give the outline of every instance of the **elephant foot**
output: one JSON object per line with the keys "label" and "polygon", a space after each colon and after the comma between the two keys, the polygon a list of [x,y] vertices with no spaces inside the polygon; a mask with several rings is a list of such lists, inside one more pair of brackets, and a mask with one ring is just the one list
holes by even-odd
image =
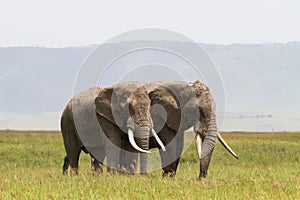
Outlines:
{"label": "elephant foot", "polygon": [[130,167],[130,168],[125,169],[126,173],[130,174],[134,174],[135,173],[135,169]]}
{"label": "elephant foot", "polygon": [[66,168],[63,167],[62,171],[63,175],[67,175],[68,173],[68,167]]}
{"label": "elephant foot", "polygon": [[119,171],[120,174],[127,175],[134,175],[135,172],[134,171],[132,168],[127,168],[123,166],[122,166]]}
{"label": "elephant foot", "polygon": [[128,173],[125,167],[123,166],[121,166],[119,171],[120,171],[121,174],[125,174]]}
{"label": "elephant foot", "polygon": [[99,160],[93,159],[91,161],[91,171],[96,172],[102,173],[103,171],[103,164],[98,161]]}
{"label": "elephant foot", "polygon": [[141,172],[140,175],[143,176],[147,176],[147,172]]}
{"label": "elephant foot", "polygon": [[120,174],[125,175],[134,175],[134,171],[126,169],[125,167],[121,167],[119,171]]}
{"label": "elephant foot", "polygon": [[107,172],[112,175],[113,174],[120,174],[121,173],[120,169],[116,169],[111,167],[107,167]]}
{"label": "elephant foot", "polygon": [[103,172],[103,168],[101,164],[97,165],[96,166],[94,165],[91,166],[91,171],[93,172],[102,173]]}
{"label": "elephant foot", "polygon": [[69,162],[68,158],[66,156],[64,159],[64,163],[62,169],[63,175],[67,175],[68,174]]}
{"label": "elephant foot", "polygon": [[163,171],[162,175],[164,179],[165,177],[168,178],[174,178],[176,174],[176,172],[174,171],[166,171],[168,172],[164,171]]}
{"label": "elephant foot", "polygon": [[78,175],[78,167],[74,168],[71,167],[70,172],[70,174],[71,176]]}
{"label": "elephant foot", "polygon": [[131,165],[130,163],[129,166],[127,167],[127,171],[130,173],[134,174],[136,172],[137,166],[137,160],[133,160],[135,161],[132,161]]}
{"label": "elephant foot", "polygon": [[208,173],[204,173],[200,172],[200,174],[198,178],[200,180],[202,180],[206,178],[207,174]]}

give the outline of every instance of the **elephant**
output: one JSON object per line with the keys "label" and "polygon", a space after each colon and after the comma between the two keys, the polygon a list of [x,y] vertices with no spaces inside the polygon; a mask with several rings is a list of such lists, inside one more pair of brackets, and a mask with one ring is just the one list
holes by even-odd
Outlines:
{"label": "elephant", "polygon": [[[107,151],[110,156],[107,159],[108,167],[132,173],[134,172],[137,165],[137,153],[141,151],[140,158],[140,174],[147,174],[147,167],[149,143],[149,137],[154,136],[155,140],[163,150],[165,148],[153,128],[153,124],[150,113],[150,106],[151,102],[147,92],[146,88],[142,86],[142,83],[136,82],[126,82],[111,86],[100,91],[95,99],[95,108],[100,125],[105,134],[111,142],[107,146]],[[120,163],[121,150],[123,150],[124,156],[126,158],[122,160],[128,164]],[[124,169],[120,169],[121,166],[125,166]]]}
{"label": "elephant", "polygon": [[[162,127],[158,132],[158,135],[162,141],[166,146],[166,152],[160,151],[161,158],[164,176],[175,176],[183,147],[184,139],[183,132],[193,126],[196,133],[197,154],[200,160],[200,170],[199,179],[206,178],[208,169],[217,138],[229,152],[236,158],[238,158],[236,155],[217,131],[216,114],[216,105],[208,87],[198,80],[191,84],[179,81],[167,81],[159,82],[157,87],[151,86],[147,88],[153,88],[148,92],[151,100],[151,106],[159,105],[166,111],[166,116],[162,115],[162,111],[158,109],[152,109],[151,114],[155,128]],[[156,142],[150,142],[150,148],[157,147]]]}
{"label": "elephant", "polygon": [[[212,154],[217,138],[223,145],[234,157],[238,158],[236,155],[217,131],[216,116],[216,106],[208,87],[198,80],[191,84],[180,81],[162,81],[145,83],[144,86],[146,88],[151,101],[151,117],[153,121],[154,128],[164,145],[166,145],[166,151],[159,150],[162,166],[163,176],[171,177],[175,176],[178,165],[183,148],[184,142],[184,131],[193,126],[196,133],[197,154],[200,160],[200,171],[199,178],[201,179],[206,177]],[[150,137],[149,148],[160,148],[157,142]]]}
{"label": "elephant", "polygon": [[[111,162],[108,157],[108,162],[109,166],[116,167],[121,163],[116,163],[121,152],[113,148],[117,147],[121,147],[126,150],[133,151],[128,144],[131,143],[132,147],[139,151],[144,153],[141,156],[141,173],[146,173],[147,169],[147,157],[148,149],[157,147],[160,148],[160,152],[164,176],[175,176],[182,151],[184,142],[183,131],[193,126],[196,133],[197,150],[200,161],[200,171],[199,178],[206,178],[209,165],[216,140],[218,139],[223,145],[234,157],[239,158],[232,150],[217,131],[215,108],[215,103],[209,91],[208,87],[199,81],[195,81],[193,84],[177,81],[160,81],[162,82],[140,83],[134,82],[128,83],[124,83],[100,90],[96,96],[94,95],[88,102],[94,101],[97,118],[105,135],[112,143],[111,148],[107,148],[107,142],[97,142],[100,154],[96,156],[99,163],[103,164],[103,160],[107,152],[112,155]],[[129,171],[133,171],[136,166],[136,156],[129,155],[125,155],[126,167]],[[78,148],[74,148],[76,153],[86,149],[79,140],[74,137],[73,142]],[[81,116],[85,111],[80,100],[79,102],[80,108],[78,112],[83,121],[90,118]],[[78,167],[78,156],[73,156],[75,161],[70,162],[71,167]],[[71,138],[64,135],[63,127],[62,129],[68,159],[68,151],[66,146],[71,142],[65,142],[65,138]],[[102,140],[103,134],[93,140],[96,141]],[[159,105],[161,109],[153,109],[155,105]],[[138,145],[134,142],[135,135]],[[151,111],[149,115],[150,106],[152,106]],[[125,136],[128,130],[128,138]],[[66,112],[70,114],[69,108]],[[89,105],[89,110],[93,111]],[[164,144],[167,145],[165,150]],[[65,160],[64,168],[66,163],[66,158]]]}
{"label": "elephant", "polygon": [[[152,127],[153,125],[150,113],[150,99],[144,87],[139,87],[140,83],[136,82],[129,82],[127,83],[117,84],[107,88],[94,87],[75,95],[68,103],[61,116],[61,130],[64,142],[65,149],[67,154],[64,160],[63,169],[63,174],[67,174],[68,167],[71,166],[71,170],[78,174],[78,162],[81,150],[91,155],[91,160],[92,170],[103,171],[102,169],[104,158],[107,157],[108,172],[112,169],[121,170],[119,164],[121,148],[126,148],[125,155],[129,157],[133,154],[127,152],[142,152],[141,157],[141,173],[147,173],[147,157],[150,132],[156,138],[158,143],[163,150],[165,148]],[[131,159],[130,168],[124,170],[132,173],[137,163],[137,159]]]}
{"label": "elephant", "polygon": [[[152,127],[152,121],[150,117],[150,101],[146,91],[143,87],[138,88],[138,83],[129,83],[125,84],[118,84],[114,86],[106,88],[101,88],[97,87],[91,88],[76,95],[69,101],[61,116],[61,130],[64,142],[65,149],[67,154],[64,160],[63,169],[63,174],[67,174],[68,167],[71,166],[71,170],[78,174],[78,162],[81,150],[91,155],[91,170],[103,172],[103,162],[106,156],[108,167],[107,171],[111,172],[111,168],[119,170],[118,166],[120,151],[121,144],[131,151],[143,152],[141,161],[146,160],[145,164],[141,164],[142,172],[147,164],[148,143],[149,131],[159,140],[157,134],[152,130],[148,130],[144,127]],[[123,139],[128,135],[118,127],[124,127],[127,121],[129,139]],[[135,135],[137,138],[137,144],[134,139]],[[128,108],[127,113],[125,108]],[[148,131],[143,131],[145,129]],[[141,149],[138,145],[142,147]]]}

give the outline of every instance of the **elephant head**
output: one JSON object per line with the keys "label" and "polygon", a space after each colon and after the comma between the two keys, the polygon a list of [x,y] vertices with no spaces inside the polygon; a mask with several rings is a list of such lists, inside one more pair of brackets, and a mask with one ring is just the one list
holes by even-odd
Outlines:
{"label": "elephant head", "polygon": [[[142,152],[140,161],[141,173],[146,173],[147,169],[147,155],[149,147],[149,142],[150,134],[156,135],[155,139],[159,139],[153,128],[152,120],[150,114],[150,100],[146,90],[140,83],[132,82],[128,83],[123,83],[119,84],[103,89],[98,95],[95,100],[95,108],[98,115],[105,118],[128,134],[129,141],[133,148],[140,152]],[[160,144],[163,143],[159,140]]]}
{"label": "elephant head", "polygon": [[[153,125],[152,120],[150,114],[150,108],[151,102],[146,90],[144,87],[139,87],[131,94],[128,100],[129,116],[127,123],[129,141],[134,148],[135,144],[133,135],[135,136],[138,145],[142,148],[142,152],[149,149],[149,141],[151,130],[153,130]],[[148,155],[143,152],[140,156],[140,172],[144,175],[147,171]]]}
{"label": "elephant head", "polygon": [[[194,109],[196,104],[196,109],[198,108],[199,112],[198,119],[197,118],[194,125],[194,129],[196,133],[196,138],[197,150],[200,161],[200,173],[199,178],[206,178],[207,172],[215,145],[217,138],[221,142],[226,149],[236,158],[238,158],[236,154],[232,150],[218,132],[216,120],[216,107],[215,102],[210,92],[208,87],[199,81],[197,79],[191,86],[192,91],[194,95],[193,95],[196,99],[192,98],[185,106],[184,110],[189,111],[187,110]],[[202,141],[202,148],[201,145],[201,139]]]}

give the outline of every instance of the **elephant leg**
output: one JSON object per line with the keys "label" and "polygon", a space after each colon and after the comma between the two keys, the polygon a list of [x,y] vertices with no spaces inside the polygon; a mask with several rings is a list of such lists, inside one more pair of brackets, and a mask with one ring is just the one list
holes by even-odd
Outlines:
{"label": "elephant leg", "polygon": [[63,167],[62,170],[64,175],[67,175],[67,173],[69,166],[69,161],[67,156],[65,156],[64,161]]}
{"label": "elephant leg", "polygon": [[67,174],[69,164],[71,168],[71,172],[73,172],[78,175],[78,163],[82,145],[79,141],[78,137],[77,136],[76,129],[74,125],[74,123],[71,123],[69,118],[65,116],[63,116],[61,120],[62,120],[62,124],[61,129],[64,141],[64,144],[67,155],[64,160],[63,170],[63,174]]}
{"label": "elephant leg", "polygon": [[177,155],[177,143],[176,132],[166,126],[165,125],[159,134],[159,135],[162,141],[166,146],[166,150],[165,152],[160,149],[160,154],[163,172],[163,177],[174,177],[176,174],[177,165],[178,161]]}
{"label": "elephant leg", "polygon": [[[106,155],[105,146],[104,141],[103,143],[103,138],[101,138],[101,147],[100,145],[98,149],[97,147],[96,153],[97,151],[97,158],[90,154],[91,156],[91,169],[92,171],[103,172],[103,163]],[[104,138],[104,135],[103,136]]]}
{"label": "elephant leg", "polygon": [[73,174],[78,175],[78,166],[79,158],[81,150],[82,149],[74,149],[74,151],[72,151],[69,155],[68,153],[68,157],[70,165],[71,171],[71,175]]}
{"label": "elephant leg", "polygon": [[176,173],[178,166],[181,156],[183,150],[184,142],[184,131],[179,131],[176,136],[177,140],[176,157],[177,157],[176,161],[176,165],[175,172]]}
{"label": "elephant leg", "polygon": [[125,152],[127,153],[126,156],[126,166],[127,166],[126,168],[127,172],[132,173],[132,174],[137,172],[138,156],[139,154],[136,152]]}
{"label": "elephant leg", "polygon": [[126,163],[125,154],[123,140],[122,138],[122,147],[120,153],[119,160],[119,164],[121,172],[127,173],[126,172]]}
{"label": "elephant leg", "polygon": [[105,150],[107,158],[107,172],[112,172],[116,170],[120,170],[120,165],[119,161],[120,157],[120,153],[122,144],[122,138],[121,138],[124,133],[123,132],[120,128],[103,117],[100,117],[99,119],[101,127],[107,137],[102,140],[105,144]]}
{"label": "elephant leg", "polygon": [[136,172],[137,170],[138,157],[138,153],[136,151],[131,145],[128,139],[127,134],[123,139],[123,145],[124,159],[123,157],[124,162],[124,166],[127,173],[131,173],[132,174]]}
{"label": "elephant leg", "polygon": [[[120,165],[119,167],[120,151],[120,145],[122,144],[112,143],[111,141],[111,143],[107,145],[107,170],[108,172],[112,172],[116,170],[119,170]],[[117,140],[117,137],[113,137],[111,136],[110,135],[109,140],[114,141],[112,140]]]}
{"label": "elephant leg", "polygon": [[161,149],[160,152],[160,154],[162,166],[163,172],[163,177],[174,177],[176,173],[176,159],[174,155],[176,154],[176,149],[174,148],[166,148],[166,150],[164,153]]}

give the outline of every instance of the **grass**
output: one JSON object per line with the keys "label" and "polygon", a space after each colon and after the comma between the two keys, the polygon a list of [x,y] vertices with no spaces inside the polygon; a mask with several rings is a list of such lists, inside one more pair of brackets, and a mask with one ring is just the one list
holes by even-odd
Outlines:
{"label": "grass", "polygon": [[146,176],[134,175],[110,174],[106,173],[94,174],[90,171],[90,157],[82,152],[80,160],[79,176],[62,176],[61,169],[65,152],[61,135],[59,132],[28,131],[24,132],[16,131],[0,131],[0,199],[300,199],[300,133],[242,133],[238,132],[221,134],[241,159],[235,160],[218,142],[214,151],[207,178],[201,181],[197,180],[199,169],[199,162],[196,154],[195,145],[191,145],[189,149],[183,154],[177,173],[176,178],[161,178],[161,170],[150,173]]}

